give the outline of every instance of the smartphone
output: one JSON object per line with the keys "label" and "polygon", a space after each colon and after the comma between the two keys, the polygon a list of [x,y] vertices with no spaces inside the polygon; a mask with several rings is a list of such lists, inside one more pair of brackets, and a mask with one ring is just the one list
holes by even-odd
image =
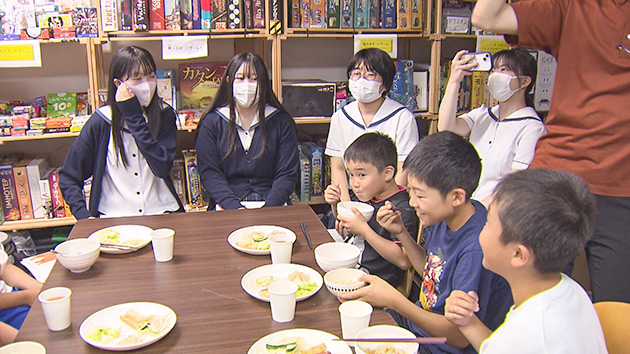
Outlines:
{"label": "smartphone", "polygon": [[490,52],[475,52],[471,53],[467,53],[462,56],[462,58],[466,58],[472,56],[474,56],[476,63],[477,61],[477,65],[469,70],[471,71],[490,71],[492,68],[492,56]]}

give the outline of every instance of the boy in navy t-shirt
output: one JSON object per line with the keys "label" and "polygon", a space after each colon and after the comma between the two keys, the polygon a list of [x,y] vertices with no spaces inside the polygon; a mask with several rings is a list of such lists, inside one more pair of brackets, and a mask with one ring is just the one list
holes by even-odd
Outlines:
{"label": "boy in navy t-shirt", "polygon": [[403,165],[408,177],[409,203],[415,210],[423,225],[427,227],[424,245],[420,247],[402,225],[399,212],[389,202],[377,212],[378,223],[394,234],[401,242],[408,258],[417,270],[423,269],[419,301],[414,304],[382,280],[371,275],[362,277],[370,285],[354,292],[340,295],[343,300],[358,299],[366,301],[377,307],[387,307],[398,324],[410,330],[420,337],[447,337],[447,344],[421,346],[420,353],[474,353],[474,349],[454,324],[450,323],[444,316],[445,301],[452,290],[475,291],[480,296],[478,318],[490,328],[496,328],[503,320],[507,311],[513,302],[508,284],[504,279],[482,267],[483,255],[478,240],[479,234],[485,223],[487,212],[482,204],[469,198],[476,188],[479,180],[481,165],[479,157],[473,146],[463,138],[450,132],[441,132],[424,137],[412,151]]}

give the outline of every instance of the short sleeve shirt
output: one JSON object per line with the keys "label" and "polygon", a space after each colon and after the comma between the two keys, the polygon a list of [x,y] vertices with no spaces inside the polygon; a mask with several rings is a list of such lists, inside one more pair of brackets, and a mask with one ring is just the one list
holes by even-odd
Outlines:
{"label": "short sleeve shirt", "polygon": [[[482,203],[472,200],[477,212],[461,227],[455,231],[450,230],[445,221],[428,227],[429,232],[425,239],[426,262],[422,277],[423,281],[421,287],[419,300],[416,304],[426,310],[440,315],[444,315],[445,300],[453,290],[474,291],[478,293],[480,310],[476,314],[485,325],[492,330],[496,329],[503,321],[505,316],[513,302],[509,285],[503,278],[484,268],[482,264],[483,255],[478,239],[481,231],[486,222],[487,212]],[[475,352],[470,346],[464,350],[445,345],[428,345],[427,348],[433,353],[464,353]],[[428,337],[429,335],[413,323],[410,330],[420,337]]]}
{"label": "short sleeve shirt", "polygon": [[[398,242],[397,237],[388,231],[377,222],[376,216],[378,209],[384,205],[386,201],[390,201],[393,205],[401,210],[401,216],[404,224],[411,237],[416,239],[418,231],[418,219],[414,210],[408,205],[409,195],[404,187],[399,186],[399,190],[395,193],[387,198],[379,201],[372,199],[368,203],[373,206],[375,211],[372,217],[367,223],[377,234],[386,239],[394,242]],[[367,242],[363,239],[363,250],[360,262],[360,266],[368,270],[370,274],[377,275],[394,286],[399,286],[405,272],[385,259]]]}
{"label": "short sleeve shirt", "polygon": [[467,123],[470,129],[470,141],[479,153],[482,163],[482,170],[478,188],[472,195],[473,199],[482,200],[491,194],[501,178],[509,173],[513,169],[526,169],[532,161],[537,140],[545,131],[545,125],[532,107],[525,107],[498,121],[499,104],[489,109],[484,105],[458,117]]}
{"label": "short sleeve shirt", "polygon": [[330,125],[325,154],[329,156],[342,158],[346,149],[356,138],[365,133],[370,132],[380,132],[389,135],[397,146],[398,161],[404,161],[409,153],[419,141],[419,135],[416,121],[413,115],[407,108],[396,101],[386,97],[383,103],[369,126],[365,125],[358,107],[358,102],[354,101],[344,107],[333,114]]}
{"label": "short sleeve shirt", "polygon": [[630,157],[630,73],[630,0],[537,0],[533,1],[520,1],[512,4],[518,20],[518,38],[506,36],[507,41],[522,47],[539,48],[555,56],[558,62],[550,111],[546,121],[547,133],[539,140],[531,168],[560,168],[584,177],[595,194],[630,198]]}
{"label": "short sleeve shirt", "polygon": [[601,354],[607,353],[603,332],[596,312],[591,301],[582,287],[566,275],[562,274],[561,280],[557,285],[528,299],[517,308],[512,308],[507,315],[504,323],[481,344],[480,354],[500,354],[512,352],[518,347],[518,353],[523,354],[556,353],[561,354],[586,353]]}

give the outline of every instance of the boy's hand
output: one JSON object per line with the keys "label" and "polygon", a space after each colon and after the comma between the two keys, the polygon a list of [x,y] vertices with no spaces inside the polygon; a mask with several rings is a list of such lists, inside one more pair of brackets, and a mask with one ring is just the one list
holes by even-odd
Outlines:
{"label": "boy's hand", "polygon": [[449,79],[449,82],[458,83],[462,81],[464,77],[472,74],[470,70],[479,64],[474,60],[474,57],[463,58],[461,57],[469,51],[465,50],[460,50],[454,57],[451,63],[451,71]]}
{"label": "boy's hand", "polygon": [[337,218],[340,223],[341,227],[345,228],[348,232],[353,234],[364,235],[371,229],[367,222],[363,216],[356,208],[352,208],[352,212],[354,213],[354,217],[345,217],[338,214]]}
{"label": "boy's hand", "polygon": [[459,327],[466,326],[470,323],[475,312],[479,311],[478,296],[474,291],[465,292],[460,290],[453,290],[445,302],[445,317],[452,323]]}
{"label": "boy's hand", "polygon": [[329,184],[325,190],[324,195],[326,203],[330,204],[331,205],[335,205],[339,202],[341,201],[341,191],[338,185],[339,184]]}
{"label": "boy's hand", "polygon": [[340,222],[341,221],[337,220],[335,222],[335,230],[342,236],[345,240],[348,235],[348,232],[342,227]]}
{"label": "boy's hand", "polygon": [[405,300],[405,297],[400,292],[378,276],[365,274],[358,279],[369,284],[368,285],[355,291],[346,293],[340,293],[338,297],[342,302],[348,300],[360,300],[368,302],[374,307],[392,307],[392,305]]}
{"label": "boy's hand", "polygon": [[391,233],[395,235],[402,233],[405,228],[401,215],[401,211],[394,210],[394,206],[391,202],[387,201],[385,203],[377,212],[376,220],[381,226]]}

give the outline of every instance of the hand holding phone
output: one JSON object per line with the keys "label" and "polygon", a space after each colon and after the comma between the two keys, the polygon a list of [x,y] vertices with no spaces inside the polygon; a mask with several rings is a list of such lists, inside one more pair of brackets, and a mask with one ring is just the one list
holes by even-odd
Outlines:
{"label": "hand holding phone", "polygon": [[492,58],[491,53],[487,52],[474,52],[472,53],[467,53],[462,56],[462,60],[469,57],[474,57],[473,61],[477,62],[477,65],[468,71],[490,71],[492,68]]}

